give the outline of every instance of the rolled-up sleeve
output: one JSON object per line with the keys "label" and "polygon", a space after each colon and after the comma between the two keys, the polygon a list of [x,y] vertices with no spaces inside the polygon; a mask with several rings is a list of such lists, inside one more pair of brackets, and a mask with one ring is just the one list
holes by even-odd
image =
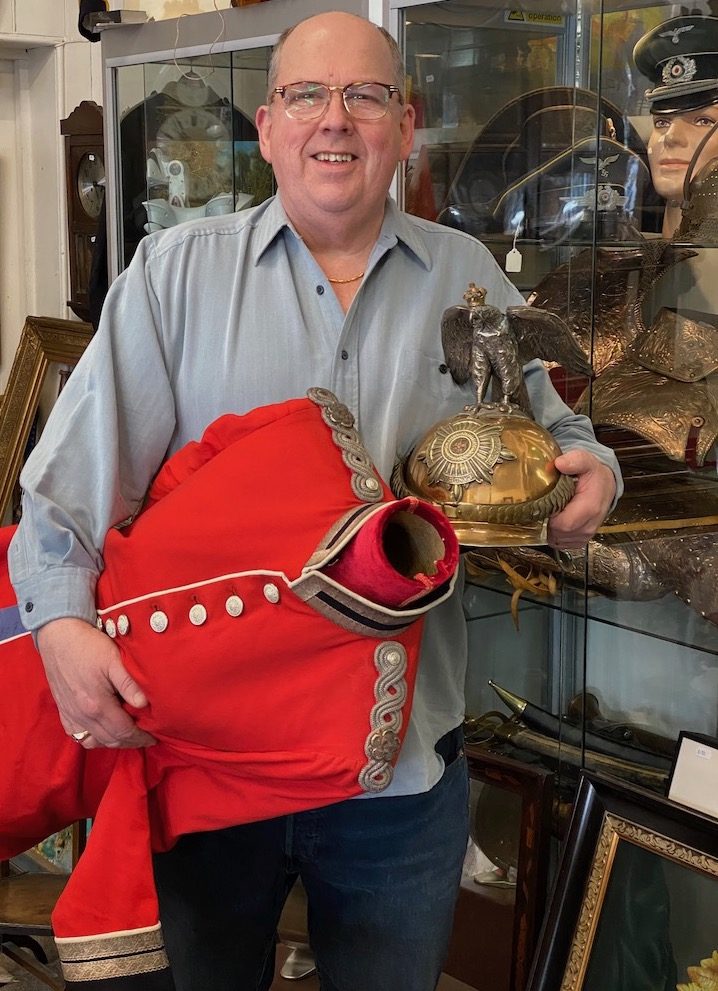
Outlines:
{"label": "rolled-up sleeve", "polygon": [[618,461],[614,452],[596,439],[592,423],[588,417],[573,412],[563,401],[555,390],[545,366],[540,360],[536,359],[524,367],[525,380],[535,418],[550,431],[563,452],[578,448],[586,450],[593,454],[613,472],[616,482],[616,492],[611,508],[612,510],[623,492],[623,481]]}
{"label": "rolled-up sleeve", "polygon": [[95,621],[94,595],[97,578],[103,566],[102,549],[108,528],[135,513],[167,449],[175,424],[174,402],[161,339],[162,311],[147,274],[147,247],[142,243],[129,269],[113,284],[105,302],[100,327],[57,401],[39,441],[22,471],[22,519],[9,551],[9,568],[25,627],[33,631],[54,619],[70,616]]}

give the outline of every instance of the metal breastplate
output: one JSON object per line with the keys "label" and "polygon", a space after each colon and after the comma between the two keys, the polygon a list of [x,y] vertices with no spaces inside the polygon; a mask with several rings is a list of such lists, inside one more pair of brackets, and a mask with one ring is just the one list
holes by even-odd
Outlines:
{"label": "metal breastplate", "polygon": [[[701,465],[718,438],[718,329],[695,314],[685,315],[663,307],[648,330],[641,330],[627,349],[626,356],[606,368],[593,385],[591,414],[594,424],[628,429],[654,443],[672,459],[684,462],[690,430],[697,430],[696,461]],[[588,399],[584,395],[578,405],[584,409]]]}
{"label": "metal breastplate", "polygon": [[718,245],[718,159],[712,159],[700,171],[690,183],[688,204],[682,211],[682,219],[673,240],[700,243],[704,245]]}
{"label": "metal breastplate", "polygon": [[537,286],[530,299],[531,304],[557,314],[566,321],[586,355],[590,355],[594,371],[598,375],[611,363],[620,359],[642,326],[641,307],[646,294],[663,273],[695,253],[689,249],[677,248],[661,239],[654,239],[637,246],[612,249],[600,248],[594,253],[589,249],[585,249],[547,275]]}

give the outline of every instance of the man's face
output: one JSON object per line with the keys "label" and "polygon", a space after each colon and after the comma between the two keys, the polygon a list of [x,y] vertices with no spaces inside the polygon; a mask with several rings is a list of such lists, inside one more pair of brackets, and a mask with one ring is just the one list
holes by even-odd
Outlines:
{"label": "man's face", "polygon": [[[408,157],[413,141],[413,108],[400,104],[397,95],[391,95],[387,114],[378,120],[356,120],[346,112],[339,92],[333,92],[328,109],[320,119],[301,121],[287,117],[281,97],[276,95],[269,106],[259,108],[256,119],[262,154],[273,166],[286,212],[300,232],[338,219],[355,217],[381,223],[386,195],[398,162]],[[375,82],[396,84],[389,47],[373,25],[349,14],[333,13],[318,16],[298,26],[285,43],[281,53],[276,84],[280,86],[307,80],[340,87],[353,82]]]}
{"label": "man's face", "polygon": [[[679,204],[683,198],[683,185],[687,169],[695,149],[707,132],[718,120],[718,106],[712,105],[683,113],[655,114],[653,118],[653,128],[648,145],[649,162],[654,186],[660,196],[670,202]],[[699,169],[711,159],[718,156],[718,131],[708,141],[701,153],[692,174],[696,174]]]}

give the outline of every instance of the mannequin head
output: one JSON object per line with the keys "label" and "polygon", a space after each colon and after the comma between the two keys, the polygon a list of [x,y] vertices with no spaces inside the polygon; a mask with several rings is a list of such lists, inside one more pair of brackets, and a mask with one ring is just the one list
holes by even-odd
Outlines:
{"label": "mannequin head", "polygon": [[693,158],[701,142],[718,122],[718,17],[681,16],[662,23],[641,38],[634,48],[634,60],[638,69],[651,80],[653,87],[646,92],[653,121],[653,125],[648,147],[649,160],[654,188],[666,202],[663,230],[665,236],[670,237],[680,221],[686,175],[691,166],[691,178],[713,158],[718,158],[718,128],[711,134],[694,163]]}

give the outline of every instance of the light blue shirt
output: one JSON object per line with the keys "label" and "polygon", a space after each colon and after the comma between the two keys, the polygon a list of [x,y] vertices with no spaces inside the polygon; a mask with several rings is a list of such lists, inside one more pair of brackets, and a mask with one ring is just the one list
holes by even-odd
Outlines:
{"label": "light blue shirt", "polygon": [[[130,266],[109,289],[99,330],[70,378],[21,477],[24,494],[22,522],[11,546],[10,568],[22,615],[30,630],[67,615],[95,622],[94,588],[103,564],[101,551],[108,528],[135,512],[161,462],[189,441],[198,439],[211,421],[226,412],[243,413],[259,406],[301,396],[313,385],[328,388],[353,411],[363,442],[386,480],[398,455],[407,453],[432,424],[461,410],[471,398],[470,389],[457,387],[445,369],[439,330],[443,310],[460,302],[470,280],[488,290],[487,301],[501,309],[525,302],[484,247],[471,236],[401,213],[390,200],[361,285],[346,315],[321,269],[289,223],[278,196],[246,212],[182,225],[143,239]],[[423,792],[441,775],[442,761],[433,751],[434,742],[464,719],[463,686],[468,655],[460,589],[428,615],[410,724],[392,785],[383,795]],[[579,446],[593,451],[620,476],[613,453],[596,442],[589,419],[573,414],[556,394],[542,364],[527,365],[527,384],[536,418],[549,428],[564,451]],[[275,477],[262,481],[292,489],[278,462]]]}

